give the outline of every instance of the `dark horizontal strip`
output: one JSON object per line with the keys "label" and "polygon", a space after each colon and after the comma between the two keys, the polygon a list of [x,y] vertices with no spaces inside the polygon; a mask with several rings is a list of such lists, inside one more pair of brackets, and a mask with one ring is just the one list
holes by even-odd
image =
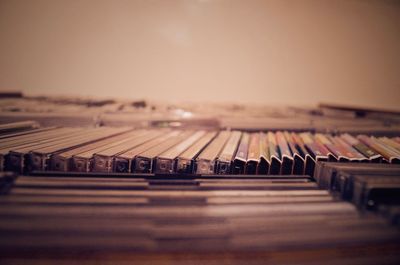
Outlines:
{"label": "dark horizontal strip", "polygon": [[210,179],[294,179],[303,178],[312,179],[312,177],[305,175],[260,175],[224,174],[209,174],[205,175],[193,174],[162,174],[140,173],[108,173],[86,172],[72,172],[44,171],[32,171],[28,176],[43,176],[66,177],[85,177],[108,178],[140,178],[163,179],[195,179],[199,178]]}

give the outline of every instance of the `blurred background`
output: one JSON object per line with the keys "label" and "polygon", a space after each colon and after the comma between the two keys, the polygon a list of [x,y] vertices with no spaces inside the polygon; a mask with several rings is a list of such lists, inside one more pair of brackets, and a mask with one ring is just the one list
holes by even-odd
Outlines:
{"label": "blurred background", "polygon": [[132,0],[128,1],[94,0],[75,1],[65,0],[0,0],[0,90],[18,90],[31,95],[66,95],[174,101],[219,102],[232,102],[266,104],[314,105],[320,102],[326,102],[395,109],[400,109],[400,1],[359,1],[347,0],[327,1],[319,0],[311,1],[167,0]]}

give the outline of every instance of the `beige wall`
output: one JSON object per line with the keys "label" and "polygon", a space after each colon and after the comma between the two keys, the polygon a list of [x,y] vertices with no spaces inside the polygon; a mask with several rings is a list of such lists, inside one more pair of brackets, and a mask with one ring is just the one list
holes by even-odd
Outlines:
{"label": "beige wall", "polygon": [[156,99],[256,102],[261,103],[315,104],[320,101],[394,108],[400,109],[400,1],[325,1],[321,0],[311,1],[200,0],[196,1],[173,0],[109,1],[101,0],[85,1],[63,0],[0,0],[0,90],[20,90],[32,94],[73,94]]}

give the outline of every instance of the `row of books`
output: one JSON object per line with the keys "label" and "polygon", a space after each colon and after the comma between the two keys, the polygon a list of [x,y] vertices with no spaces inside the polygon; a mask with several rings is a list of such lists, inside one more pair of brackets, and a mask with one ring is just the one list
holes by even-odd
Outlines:
{"label": "row of books", "polygon": [[0,169],[18,172],[42,171],[46,170],[66,172],[144,173],[171,174],[175,173],[182,174],[278,174],[313,175],[316,162],[320,161],[400,163],[400,137],[380,137],[344,134],[336,135],[318,133],[279,131],[249,132],[224,130],[220,131],[210,130],[142,129],[102,127],[94,128],[47,127],[9,134],[0,135]]}

